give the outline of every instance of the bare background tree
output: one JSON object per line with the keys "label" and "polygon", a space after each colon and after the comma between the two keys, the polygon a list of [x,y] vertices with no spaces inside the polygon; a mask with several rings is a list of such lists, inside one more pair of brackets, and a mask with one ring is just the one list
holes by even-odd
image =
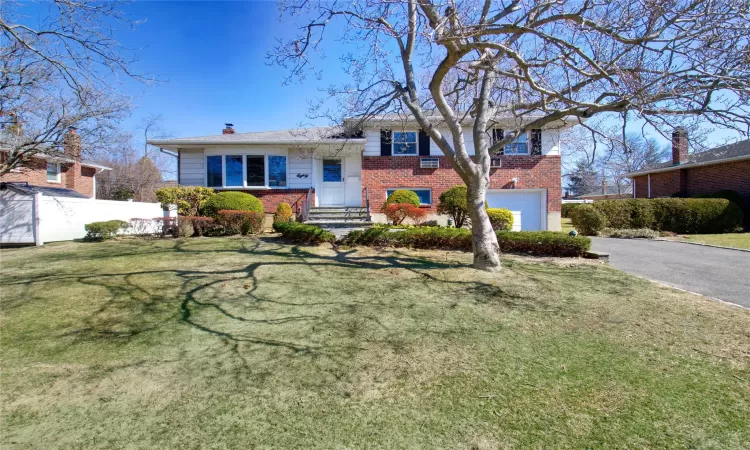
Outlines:
{"label": "bare background tree", "polygon": [[149,80],[131,71],[132,59],[128,50],[122,47],[114,37],[118,27],[130,27],[134,24],[124,15],[121,1],[57,0],[35,4],[35,13],[44,9],[46,14],[30,16],[23,14],[30,3],[7,0],[0,3],[0,32],[3,36],[0,51],[0,65],[2,72],[0,83],[0,121],[3,127],[0,133],[0,145],[5,151],[0,163],[0,175],[21,166],[36,154],[57,151],[68,127],[76,127],[82,138],[84,152],[94,154],[111,145],[113,136],[118,136],[118,121],[126,116],[130,109],[129,99],[118,91],[117,76],[124,76],[143,81]]}
{"label": "bare background tree", "polygon": [[97,176],[97,197],[102,199],[121,200],[132,199],[136,201],[151,202],[156,201],[155,190],[165,185],[164,177],[172,178],[176,171],[176,162],[174,157],[160,152],[158,148],[150,146],[145,142],[150,139],[164,139],[172,137],[171,133],[163,129],[162,123],[163,117],[159,114],[152,114],[143,118],[137,131],[141,133],[139,138],[128,134],[122,134],[115,145],[98,155],[98,159],[113,169],[103,172]]}
{"label": "bare background tree", "polygon": [[[340,57],[352,81],[348,85],[329,88],[343,115],[366,119],[377,113],[389,112],[413,116],[440,148],[469,189],[475,268],[490,270],[500,269],[499,248],[483,205],[489,182],[490,156],[528,130],[567,121],[581,122],[602,114],[619,114],[626,120],[639,118],[667,135],[675,125],[699,120],[747,134],[750,124],[750,62],[748,5],[745,0],[667,0],[489,1],[368,0],[353,2],[298,0],[281,4],[282,17],[298,21],[300,34],[282,40],[268,58],[288,69],[291,81],[316,72],[315,53],[325,50],[329,38],[341,38],[352,49]],[[476,157],[469,157],[461,132],[470,116]],[[502,118],[505,135],[494,141],[488,132]],[[337,19],[342,31],[338,37],[326,32]],[[447,136],[439,131],[438,125],[449,130]]]}

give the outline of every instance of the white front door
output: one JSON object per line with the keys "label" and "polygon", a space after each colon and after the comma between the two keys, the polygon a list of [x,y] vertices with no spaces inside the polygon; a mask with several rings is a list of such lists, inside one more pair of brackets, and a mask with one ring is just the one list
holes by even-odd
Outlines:
{"label": "white front door", "polygon": [[345,202],[345,188],[344,179],[343,160],[339,158],[322,159],[322,170],[321,175],[322,179],[321,188],[322,186],[319,202],[320,206],[344,206]]}

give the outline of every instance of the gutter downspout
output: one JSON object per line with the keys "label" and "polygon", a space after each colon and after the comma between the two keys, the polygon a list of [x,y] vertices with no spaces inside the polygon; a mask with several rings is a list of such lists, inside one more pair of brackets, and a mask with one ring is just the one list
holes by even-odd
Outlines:
{"label": "gutter downspout", "polygon": [[647,198],[651,199],[651,174],[649,174],[647,175],[648,185],[647,194]]}

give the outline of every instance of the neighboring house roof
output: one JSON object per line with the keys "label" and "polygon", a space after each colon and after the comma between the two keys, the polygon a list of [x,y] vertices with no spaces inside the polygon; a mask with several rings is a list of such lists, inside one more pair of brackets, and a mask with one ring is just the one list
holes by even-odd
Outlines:
{"label": "neighboring house roof", "polygon": [[204,145],[240,144],[298,145],[311,144],[332,144],[353,143],[366,144],[366,139],[359,137],[346,137],[343,127],[310,127],[284,130],[227,134],[169,139],[161,139],[147,140],[148,144],[163,148],[175,150],[181,147]]}
{"label": "neighboring house roof", "polygon": [[730,162],[750,159],[750,140],[745,140],[736,143],[722,146],[706,151],[688,155],[686,162],[677,165],[670,162],[661,163],[649,166],[641,170],[625,174],[626,177],[631,177],[652,173],[683,169]]}
{"label": "neighboring house roof", "polygon": [[2,182],[0,185],[0,190],[11,189],[20,193],[32,195],[36,193],[41,193],[47,196],[78,198],[89,198],[89,197],[71,189],[54,187],[31,185],[25,182]]}
{"label": "neighboring house roof", "polygon": [[[62,152],[56,152],[54,153],[37,153],[32,156],[32,158],[37,158],[45,160],[49,162],[56,163],[73,163],[76,161],[74,159],[69,157]],[[110,167],[87,161],[80,161],[81,166],[88,167],[96,168],[102,170],[112,170],[112,168]],[[0,151],[9,151],[6,149],[0,148]]]}

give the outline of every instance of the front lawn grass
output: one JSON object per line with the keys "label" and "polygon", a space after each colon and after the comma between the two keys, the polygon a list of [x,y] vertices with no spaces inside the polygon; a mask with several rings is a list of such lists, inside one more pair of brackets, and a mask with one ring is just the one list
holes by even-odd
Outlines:
{"label": "front lawn grass", "polygon": [[506,256],[502,274],[490,274],[469,269],[470,253],[387,251],[297,247],[264,238],[198,238],[187,240],[132,240],[86,244],[66,243],[0,251],[2,448],[234,448],[263,447],[286,448],[483,448],[504,447],[563,448],[749,448],[750,442],[750,312],[641,280],[602,265],[576,260],[545,260]]}
{"label": "front lawn grass", "polygon": [[694,242],[702,243],[724,247],[744,249],[750,249],[750,233],[728,233],[726,234],[705,234],[687,235],[683,236],[686,240]]}

